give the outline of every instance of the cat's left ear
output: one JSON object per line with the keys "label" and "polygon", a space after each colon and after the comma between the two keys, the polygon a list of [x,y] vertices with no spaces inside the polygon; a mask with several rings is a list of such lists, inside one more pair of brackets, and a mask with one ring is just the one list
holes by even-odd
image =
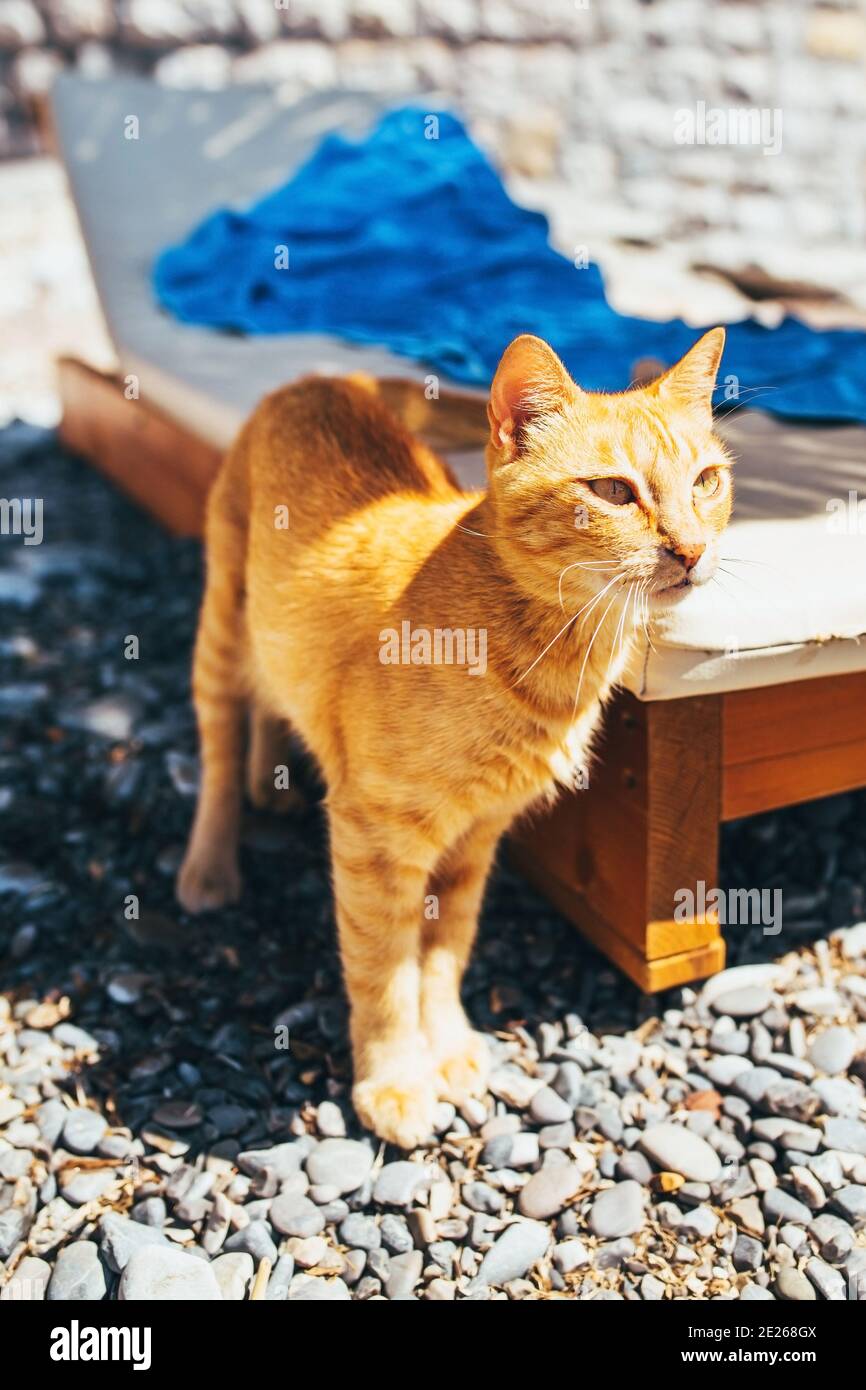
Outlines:
{"label": "cat's left ear", "polygon": [[557,355],[545,341],[531,335],[522,335],[512,341],[501,359],[492,384],[488,409],[492,444],[495,450],[505,450],[507,456],[513,457],[520,452],[527,425],[559,409],[577,394],[578,390]]}
{"label": "cat's left ear", "polygon": [[690,350],[656,382],[656,389],[660,398],[669,400],[690,409],[712,416],[712,397],[718,369],[725,343],[725,328],[717,327],[704,334]]}

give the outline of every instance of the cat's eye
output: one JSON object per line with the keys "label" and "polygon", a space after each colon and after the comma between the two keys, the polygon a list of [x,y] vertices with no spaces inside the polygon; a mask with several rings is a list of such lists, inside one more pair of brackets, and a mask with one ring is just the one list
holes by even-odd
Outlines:
{"label": "cat's eye", "polygon": [[707,498],[718,492],[721,486],[721,471],[717,468],[712,466],[703,470],[693,485],[694,492],[702,498]]}
{"label": "cat's eye", "polygon": [[588,486],[601,499],[614,505],[625,505],[635,500],[635,495],[631,487],[622,479],[611,477],[603,477],[595,479],[588,480]]}

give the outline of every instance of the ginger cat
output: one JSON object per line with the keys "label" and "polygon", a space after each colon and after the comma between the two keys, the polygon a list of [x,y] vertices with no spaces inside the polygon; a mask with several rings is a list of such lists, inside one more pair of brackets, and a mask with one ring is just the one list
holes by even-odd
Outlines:
{"label": "ginger cat", "polygon": [[488,491],[463,493],[435,454],[407,432],[381,401],[375,383],[311,378],[276,392],[261,402],[228,455],[210,496],[207,524],[207,581],[195,652],[193,686],[204,763],[200,797],[177,892],[189,912],[220,907],[240,895],[237,847],[246,716],[250,723],[247,788],[257,806],[272,803],[285,721],[302,736],[325,774],[338,935],[350,1003],[356,1113],[380,1137],[410,1149],[429,1137],[436,1098],[459,1102],[486,1089],[487,1049],[460,1007],[460,985],[497,841],[517,814],[555,794],[586,761],[604,701],[622,673],[651,605],[669,604],[711,577],[732,497],[728,457],[712,430],[711,396],[725,331],[715,328],[654,383],[615,396],[582,392],[545,342],[526,335],[514,340],[501,359],[489,396]]}

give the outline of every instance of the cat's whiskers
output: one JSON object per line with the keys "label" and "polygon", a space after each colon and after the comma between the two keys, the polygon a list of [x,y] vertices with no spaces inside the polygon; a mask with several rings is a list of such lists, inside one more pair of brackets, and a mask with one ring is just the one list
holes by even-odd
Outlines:
{"label": "cat's whiskers", "polygon": [[601,571],[603,572],[616,567],[616,561],[600,561],[596,562],[573,562],[565,567],[560,573],[558,583],[558,595],[560,608],[564,612],[564,603],[562,595],[562,584],[564,576],[571,570],[578,567],[594,571],[595,572]]}
{"label": "cat's whiskers", "polygon": [[604,588],[570,618],[525,671],[509,688],[513,688],[525,679],[559,639],[585,610],[594,606],[609,589],[616,579],[624,577],[620,574],[613,577]]}
{"label": "cat's whiskers", "polygon": [[[584,674],[591,651],[597,637],[606,620],[608,614],[620,596],[619,592],[615,592],[612,597],[595,629],[586,649],[581,667],[573,708],[573,716],[577,712]],[[620,573],[615,579],[625,579],[625,573]]]}

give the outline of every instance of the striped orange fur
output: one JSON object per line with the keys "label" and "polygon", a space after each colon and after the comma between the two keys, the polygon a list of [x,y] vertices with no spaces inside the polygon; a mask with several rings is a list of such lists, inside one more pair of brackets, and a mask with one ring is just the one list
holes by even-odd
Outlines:
{"label": "striped orange fur", "polygon": [[574,384],[549,346],[530,336],[515,339],[502,358],[489,396],[488,489],[465,494],[435,455],[399,422],[372,382],[310,378],[266,397],[248,421],[224,463],[210,498],[207,525],[207,581],[195,652],[193,684],[203,760],[201,791],[177,894],[190,912],[219,907],[240,894],[237,846],[244,758],[248,793],[256,805],[274,804],[281,724],[289,723],[313,752],[325,776],[336,912],[351,1013],[355,1105],[364,1124],[407,1149],[427,1138],[437,1097],[460,1103],[486,1086],[487,1047],[465,1018],[458,994],[497,840],[517,814],[552,797],[586,765],[603,703],[622,673],[651,606],[671,603],[713,574],[717,540],[731,512],[729,461],[712,430],[711,393],[725,335],[716,328],[657,381],[620,395],[587,394]]}

